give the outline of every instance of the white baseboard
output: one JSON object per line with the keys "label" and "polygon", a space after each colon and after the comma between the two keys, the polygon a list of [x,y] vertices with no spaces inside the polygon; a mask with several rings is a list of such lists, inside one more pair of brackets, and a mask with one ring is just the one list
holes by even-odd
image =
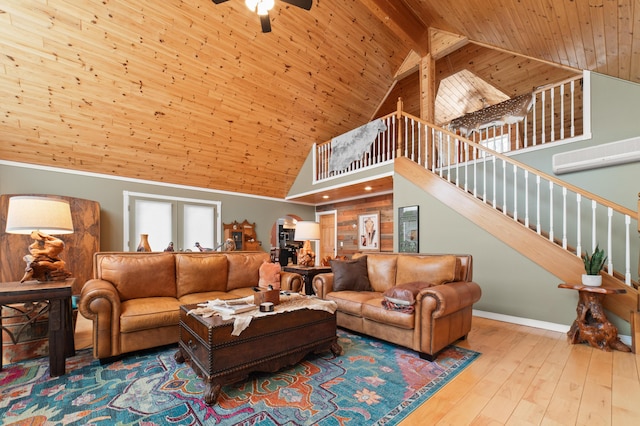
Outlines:
{"label": "white baseboard", "polygon": [[[509,323],[532,327],[542,329],[565,333],[569,331],[570,326],[531,319],[483,311],[473,309],[473,315],[475,316]],[[627,345],[631,347],[631,336],[625,335],[619,335],[620,340]]]}

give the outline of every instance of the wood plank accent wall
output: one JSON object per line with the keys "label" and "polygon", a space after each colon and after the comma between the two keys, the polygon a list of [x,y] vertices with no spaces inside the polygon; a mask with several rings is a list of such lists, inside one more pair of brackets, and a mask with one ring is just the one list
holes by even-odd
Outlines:
{"label": "wood plank accent wall", "polygon": [[389,252],[393,251],[394,216],[393,207],[393,194],[386,194],[333,204],[329,204],[317,207],[317,212],[337,210],[337,239],[338,243],[337,250],[337,255],[350,257],[355,253],[359,252],[358,247],[358,228],[357,224],[359,215],[377,212],[380,212],[380,251],[385,252]]}

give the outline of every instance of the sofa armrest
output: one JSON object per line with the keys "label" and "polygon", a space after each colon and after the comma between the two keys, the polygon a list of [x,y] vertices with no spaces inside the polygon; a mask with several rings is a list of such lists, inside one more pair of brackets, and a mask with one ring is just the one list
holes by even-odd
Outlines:
{"label": "sofa armrest", "polygon": [[80,313],[85,317],[93,321],[93,353],[95,358],[107,358],[112,356],[117,353],[119,336],[121,304],[119,295],[113,284],[108,281],[97,279],[91,279],[85,283],[82,289],[78,308]]}
{"label": "sofa armrest", "polygon": [[477,283],[470,281],[460,281],[429,287],[421,290],[417,297],[417,303],[420,304],[424,298],[429,298],[435,301],[434,308],[431,314],[433,318],[443,317],[472,305],[480,299],[481,295],[481,288]]}
{"label": "sofa armrest", "polygon": [[320,299],[325,299],[327,294],[333,291],[333,285],[334,273],[322,273],[316,275],[313,277],[312,286],[314,292]]}
{"label": "sofa armrest", "polygon": [[290,291],[295,293],[299,293],[303,291],[304,287],[304,282],[302,277],[300,274],[296,273],[281,271],[280,274],[280,278],[281,290],[285,290]]}

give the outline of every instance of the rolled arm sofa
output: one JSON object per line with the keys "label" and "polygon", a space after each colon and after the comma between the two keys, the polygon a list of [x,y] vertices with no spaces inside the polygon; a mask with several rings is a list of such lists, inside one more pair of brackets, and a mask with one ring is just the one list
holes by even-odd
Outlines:
{"label": "rolled arm sofa", "polygon": [[[271,261],[267,252],[217,252],[173,253],[99,252],[93,255],[93,278],[85,283],[82,289],[78,307],[81,314],[93,322],[93,355],[102,361],[125,353],[175,343],[179,340],[179,306],[217,299],[229,299],[245,297],[254,293],[253,288],[259,284],[261,264]],[[300,292],[303,287],[303,279],[299,274],[280,272],[280,286],[282,290]]]}
{"label": "rolled arm sofa", "polygon": [[[394,343],[417,351],[423,359],[434,360],[440,351],[461,338],[465,338],[471,329],[472,319],[472,305],[481,298],[481,287],[472,280],[472,255],[438,255],[386,253],[354,254],[352,263],[363,263],[362,257],[366,258],[366,265],[360,269],[360,274],[366,274],[371,288],[366,291],[345,289],[344,281],[348,278],[341,268],[336,271],[332,260],[332,272],[315,275],[312,285],[317,296],[337,302],[337,322],[338,326]],[[390,302],[403,302],[393,298],[410,292],[405,306]],[[339,288],[334,288],[337,279],[341,280]],[[337,278],[335,272],[342,272]]]}

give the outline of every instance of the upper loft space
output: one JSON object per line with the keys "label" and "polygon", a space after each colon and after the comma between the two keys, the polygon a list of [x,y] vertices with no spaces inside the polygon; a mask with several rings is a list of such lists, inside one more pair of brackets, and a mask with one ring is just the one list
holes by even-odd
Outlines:
{"label": "upper loft space", "polygon": [[[402,112],[415,117],[420,117],[437,126],[447,128],[451,120],[485,109],[521,95],[532,94],[535,104],[530,110],[526,130],[524,124],[511,126],[514,132],[510,149],[501,149],[502,152],[539,146],[545,143],[577,138],[588,137],[588,125],[583,124],[583,74],[581,70],[576,70],[474,43],[464,37],[439,30],[431,29],[432,72],[424,72],[424,60],[416,53],[411,51],[402,65],[391,88],[371,119],[384,118],[391,133],[392,122],[399,109],[399,98]],[[315,160],[319,172],[302,169],[304,174],[313,174],[314,182],[333,177],[335,182],[328,182],[320,188],[290,192],[288,199],[315,204],[320,204],[392,191],[393,181],[389,173],[369,179],[356,176],[350,181],[322,170],[323,155],[322,146],[328,146],[330,140],[316,143],[318,151]],[[476,142],[491,139],[510,131],[508,127],[499,128],[494,127],[487,133],[477,132],[467,137]],[[377,161],[377,165],[392,157],[383,155],[383,161]],[[434,87],[432,91],[424,90],[429,86]]]}

